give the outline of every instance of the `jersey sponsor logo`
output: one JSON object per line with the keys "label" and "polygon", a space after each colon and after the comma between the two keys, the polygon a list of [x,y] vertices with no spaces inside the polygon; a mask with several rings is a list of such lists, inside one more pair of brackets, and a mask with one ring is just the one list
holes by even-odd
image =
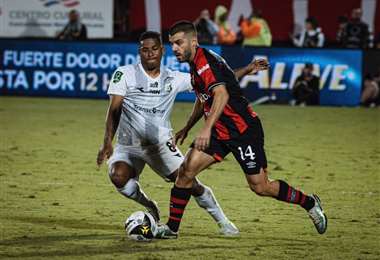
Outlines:
{"label": "jersey sponsor logo", "polygon": [[202,68],[201,68],[198,70],[197,71],[198,75],[200,75],[205,71],[210,68],[209,64],[204,65]]}
{"label": "jersey sponsor logo", "polygon": [[157,114],[161,114],[165,113],[166,110],[163,110],[155,108],[148,108],[142,107],[138,105],[134,104],[134,108],[139,111],[146,112],[144,113]]}
{"label": "jersey sponsor logo", "polygon": [[136,88],[136,89],[143,93],[159,94],[162,92],[159,90],[153,90],[155,89],[149,90],[144,90],[144,89],[143,87],[140,87]]}
{"label": "jersey sponsor logo", "polygon": [[150,84],[150,88],[158,88],[158,82],[155,82]]}
{"label": "jersey sponsor logo", "polygon": [[120,81],[123,74],[121,71],[116,71],[113,78],[113,83],[118,83]]}
{"label": "jersey sponsor logo", "polygon": [[210,97],[211,98],[208,94],[204,93],[198,93],[197,96],[199,100],[203,103],[207,101]]}

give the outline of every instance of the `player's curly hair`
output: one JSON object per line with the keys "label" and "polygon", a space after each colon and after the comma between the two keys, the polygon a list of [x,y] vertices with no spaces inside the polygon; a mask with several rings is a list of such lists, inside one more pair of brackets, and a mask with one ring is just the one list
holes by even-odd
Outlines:
{"label": "player's curly hair", "polygon": [[157,40],[161,45],[162,43],[162,41],[161,34],[157,32],[153,31],[147,31],[143,33],[142,33],[139,38],[139,40],[140,44],[143,40],[148,39],[152,39]]}

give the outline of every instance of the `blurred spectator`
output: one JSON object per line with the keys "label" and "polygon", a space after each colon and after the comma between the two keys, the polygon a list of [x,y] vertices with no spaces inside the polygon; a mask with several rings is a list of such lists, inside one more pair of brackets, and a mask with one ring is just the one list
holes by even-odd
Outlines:
{"label": "blurred spectator", "polygon": [[379,106],[380,104],[380,69],[379,67],[377,74],[372,77],[368,75],[365,80],[363,89],[361,97],[361,105],[371,107]]}
{"label": "blurred spectator", "polygon": [[87,39],[87,30],[86,26],[82,23],[80,22],[79,13],[75,10],[71,10],[69,13],[69,22],[64,28],[57,36],[57,38],[64,40],[83,40]]}
{"label": "blurred spectator", "polygon": [[368,25],[361,20],[362,14],[362,10],[359,8],[352,10],[351,20],[345,25],[342,33],[341,42],[341,46],[348,48],[367,48],[369,45],[369,39],[370,35]]}
{"label": "blurred spectator", "polygon": [[375,39],[375,41],[374,48],[379,49],[380,49],[380,32]]}
{"label": "blurred spectator", "polygon": [[293,90],[292,91],[294,99],[291,102],[292,105],[299,105],[303,106],[308,105],[319,105],[319,94],[320,78],[313,74],[313,64],[307,63],[304,68],[301,75],[297,78],[293,86]]}
{"label": "blurred spectator", "polygon": [[338,19],[338,29],[336,39],[338,43],[342,43],[343,36],[345,28],[348,22],[348,18],[345,16],[339,16]]}
{"label": "blurred spectator", "polygon": [[262,14],[261,10],[257,10],[255,9],[250,17],[251,18],[246,19],[242,18],[239,24],[240,24],[241,32],[244,38],[243,42],[243,46],[271,46],[272,42],[272,37],[270,29],[266,21],[262,18]]}
{"label": "blurred spectator", "polygon": [[305,20],[305,27],[304,29],[298,37],[293,37],[293,42],[295,46],[300,47],[312,48],[317,47],[323,47],[325,38],[320,27],[319,28],[318,23],[316,19],[312,17],[310,17]]}
{"label": "blurred spectator", "polygon": [[235,43],[236,39],[236,34],[232,29],[230,25],[227,20],[228,15],[228,11],[226,7],[221,5],[218,5],[215,10],[214,18],[215,22],[218,26],[218,32],[217,36],[219,44],[223,44],[230,45]]}
{"label": "blurred spectator", "polygon": [[211,20],[209,12],[207,9],[203,9],[205,10],[202,10],[199,17],[194,21],[194,25],[195,25],[197,30],[198,40],[200,44],[216,44],[217,42],[217,35],[219,30],[218,25],[217,25]]}

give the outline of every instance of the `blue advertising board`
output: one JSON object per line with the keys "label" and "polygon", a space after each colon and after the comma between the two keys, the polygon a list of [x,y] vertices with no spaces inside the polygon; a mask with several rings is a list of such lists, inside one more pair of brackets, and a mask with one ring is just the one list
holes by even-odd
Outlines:
{"label": "blue advertising board", "polygon": [[[79,42],[0,40],[0,95],[52,96],[96,98],[107,98],[107,87],[113,72],[117,67],[138,62],[138,45],[134,43]],[[330,105],[355,105],[359,104],[362,78],[362,51],[350,50],[297,49],[283,48],[248,48],[211,46],[213,51],[222,55],[233,68],[241,67],[249,63],[253,57],[264,57],[269,59],[271,66],[271,70],[252,75],[248,75],[241,80],[240,84],[246,96],[253,101],[263,96],[276,95],[278,99],[287,102],[291,97],[291,90],[293,82],[300,73],[305,63],[310,62],[314,63],[317,73],[321,78],[321,104]],[[166,45],[166,51],[163,60],[163,64],[171,69],[189,72],[188,64],[178,62],[172,52],[170,46]],[[177,96],[177,100],[194,101],[194,93],[182,93]]]}
{"label": "blue advertising board", "polygon": [[223,47],[222,54],[232,67],[241,66],[248,63],[254,58],[265,58],[269,60],[271,66],[270,70],[247,76],[239,82],[246,96],[252,101],[264,96],[276,96],[277,100],[285,102],[289,101],[292,97],[291,90],[296,79],[300,75],[303,68],[306,63],[312,63],[314,68],[314,74],[320,77],[320,103],[323,105],[341,105],[354,106],[359,104],[362,81],[362,52],[358,50],[307,49],[282,48],[249,48]]}
{"label": "blue advertising board", "polygon": [[[138,50],[138,45],[133,43],[90,43],[80,42],[76,43],[48,41],[30,41],[0,40],[0,94],[5,95],[52,96],[75,97],[107,98],[106,91],[112,74],[117,67],[129,64],[134,64],[139,61]],[[163,58],[164,65],[174,70],[188,71],[189,67],[187,63],[179,64],[169,47],[167,50],[166,54]]]}

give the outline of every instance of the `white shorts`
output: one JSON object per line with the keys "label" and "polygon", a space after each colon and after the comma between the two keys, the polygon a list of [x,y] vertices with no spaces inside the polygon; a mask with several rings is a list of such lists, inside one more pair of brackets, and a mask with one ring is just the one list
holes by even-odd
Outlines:
{"label": "white shorts", "polygon": [[167,141],[156,145],[148,146],[127,146],[116,144],[112,156],[109,158],[108,163],[109,170],[111,170],[115,162],[121,161],[125,162],[134,169],[136,174],[136,179],[140,175],[146,163],[159,175],[167,181],[170,181],[168,177],[170,175],[179,168],[182,163],[184,158],[181,152],[177,147],[173,146],[171,141]]}

